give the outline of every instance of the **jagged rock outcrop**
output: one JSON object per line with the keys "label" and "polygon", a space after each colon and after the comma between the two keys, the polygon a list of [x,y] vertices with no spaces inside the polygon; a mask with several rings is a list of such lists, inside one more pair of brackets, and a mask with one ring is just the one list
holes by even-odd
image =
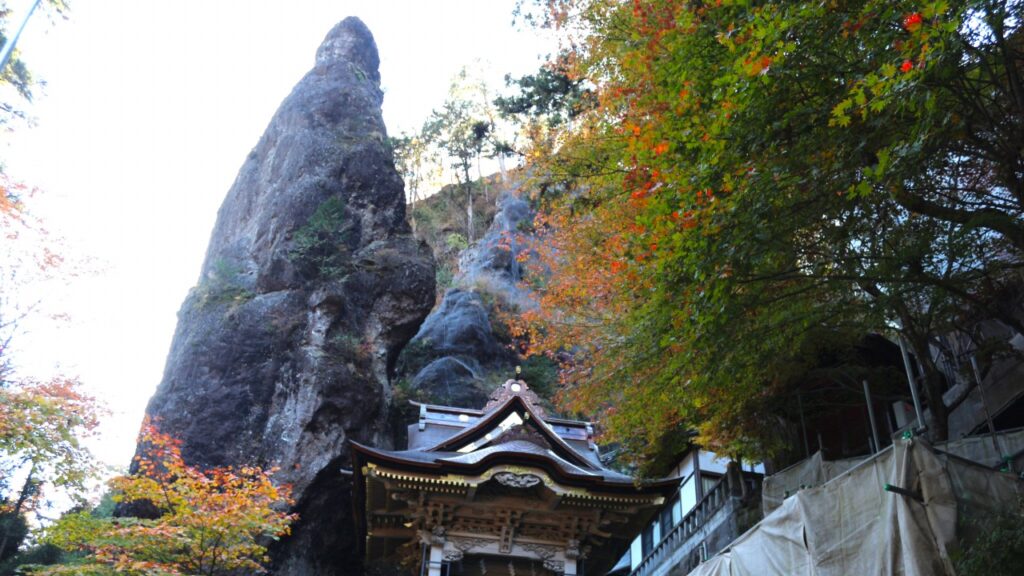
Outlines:
{"label": "jagged rock outcrop", "polygon": [[427,247],[415,241],[406,222],[403,184],[394,167],[381,114],[377,48],[369,31],[359,19],[348,18],[332,29],[318,50],[314,66],[286,98],[243,165],[218,214],[199,283],[182,305],[163,379],[147,410],[165,431],[182,440],[184,456],[189,462],[206,466],[247,463],[280,466],[279,480],[293,485],[300,519],[292,537],[274,549],[276,574],[328,575],[360,573],[360,560],[354,552],[349,480],[339,472],[348,463],[347,439],[390,448],[388,375],[402,347],[415,333],[435,301],[434,261]]}
{"label": "jagged rock outcrop", "polygon": [[486,234],[473,245],[462,252],[459,261],[459,271],[454,280],[455,287],[445,293],[441,303],[428,317],[401,357],[400,368],[416,397],[432,402],[465,407],[480,407],[486,402],[488,391],[503,380],[512,376],[519,359],[507,334],[497,335],[493,327],[502,320],[492,317],[496,304],[507,310],[523,310],[534,305],[529,290],[520,285],[522,273],[519,257],[530,246],[525,229],[532,221],[535,213],[513,184],[500,193],[497,199],[498,210]]}
{"label": "jagged rock outcrop", "polygon": [[486,363],[504,357],[507,351],[496,339],[491,326],[488,310],[481,296],[477,293],[457,288],[453,288],[446,293],[441,303],[422,324],[415,338],[413,345],[429,345],[430,351],[440,356],[445,355],[462,356]]}
{"label": "jagged rock outcrop", "polygon": [[464,357],[444,356],[432,361],[417,372],[411,383],[411,388],[433,403],[450,406],[469,407],[480,407],[486,403],[487,395],[479,384],[483,381],[484,370],[480,363]]}
{"label": "jagged rock outcrop", "polygon": [[519,261],[528,250],[532,236],[530,230],[535,213],[518,189],[520,182],[516,182],[499,194],[496,202],[498,209],[486,234],[477,242],[461,254],[459,265],[459,272],[454,281],[457,286],[479,289],[494,294],[520,310],[532,308],[535,304],[532,299],[532,294],[520,284],[523,273],[523,263]]}
{"label": "jagged rock outcrop", "polygon": [[[467,407],[481,406],[486,402],[487,392],[483,378],[487,369],[512,366],[515,356],[505,342],[500,342],[494,333],[489,309],[479,293],[455,288],[448,291],[440,304],[428,317],[408,347],[402,353],[400,368],[403,374],[412,375],[410,385],[420,398],[435,403]],[[506,369],[505,376],[513,373]]]}

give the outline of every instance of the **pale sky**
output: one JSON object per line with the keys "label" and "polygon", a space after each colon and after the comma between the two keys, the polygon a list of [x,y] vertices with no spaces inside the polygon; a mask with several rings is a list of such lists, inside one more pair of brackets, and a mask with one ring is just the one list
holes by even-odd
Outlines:
{"label": "pale sky", "polygon": [[[552,45],[534,32],[511,27],[514,0],[365,1],[323,0],[74,0],[69,20],[52,23],[37,13],[18,45],[31,69],[48,84],[28,110],[38,123],[0,135],[0,151],[9,177],[43,189],[27,206],[52,232],[65,238],[63,253],[91,267],[92,273],[33,288],[23,299],[41,299],[44,313],[34,316],[16,342],[15,358],[24,372],[45,375],[58,369],[79,376],[113,413],[104,424],[105,437],[96,450],[102,459],[121,468],[128,464],[145,405],[160,380],[180,304],[197,279],[216,212],[237,171],[282,99],[313,63],[316,48],[332,25],[349,15],[359,16],[373,32],[380,50],[385,119],[390,134],[419,126],[432,108],[442,104],[451,79],[461,66],[481,60],[493,89],[500,89],[505,72],[519,75],[533,71]],[[45,313],[69,313],[69,322],[52,322]],[[19,12],[29,1],[9,0],[10,7]]]}

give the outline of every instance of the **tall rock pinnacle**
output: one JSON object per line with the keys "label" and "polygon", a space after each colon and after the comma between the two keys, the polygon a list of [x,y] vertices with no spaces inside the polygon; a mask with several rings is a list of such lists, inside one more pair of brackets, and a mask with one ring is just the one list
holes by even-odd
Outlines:
{"label": "tall rock pinnacle", "polygon": [[348,464],[346,439],[388,447],[389,372],[400,349],[415,332],[435,301],[434,264],[428,249],[414,240],[405,219],[404,186],[394,167],[382,118],[378,52],[368,28],[356,18],[347,18],[332,29],[317,52],[315,64],[283,102],[255,147],[248,155],[219,212],[199,281],[183,304],[162,381],[147,410],[162,430],[182,440],[186,460],[204,466],[250,463],[281,468],[277,479],[293,486],[300,519],[293,536],[274,551],[276,574],[348,574],[359,568],[353,552],[349,480],[338,471]]}

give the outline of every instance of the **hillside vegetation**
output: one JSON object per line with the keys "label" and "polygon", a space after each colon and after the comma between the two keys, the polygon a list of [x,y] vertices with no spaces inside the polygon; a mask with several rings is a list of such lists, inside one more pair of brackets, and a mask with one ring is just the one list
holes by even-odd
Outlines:
{"label": "hillside vegetation", "polygon": [[409,205],[409,219],[413,226],[416,237],[426,242],[431,248],[437,263],[438,299],[442,296],[445,289],[452,287],[454,277],[458,270],[459,253],[470,245],[470,238],[480,238],[488,229],[497,210],[496,197],[503,189],[500,175],[495,174],[473,181],[470,185],[472,191],[473,227],[471,235],[468,226],[467,193],[464,185],[447,185],[436,193]]}

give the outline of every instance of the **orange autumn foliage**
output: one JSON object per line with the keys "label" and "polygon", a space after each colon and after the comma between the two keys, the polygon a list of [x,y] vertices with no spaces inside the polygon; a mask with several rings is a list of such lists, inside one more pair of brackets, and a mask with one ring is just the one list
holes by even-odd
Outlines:
{"label": "orange autumn foliage", "polygon": [[143,502],[159,511],[156,519],[124,518],[102,519],[83,513],[65,516],[48,535],[47,540],[63,549],[87,553],[85,560],[79,564],[46,568],[36,573],[46,575],[88,573],[142,575],[154,574],[193,575],[266,574],[268,541],[287,535],[297,515],[286,512],[292,503],[288,495],[289,487],[276,487],[271,478],[275,471],[250,466],[201,469],[187,465],[182,458],[180,441],[158,431],[152,423],[147,421],[140,436],[140,445],[144,447],[144,455],[136,458],[136,473],[115,478],[109,484],[118,502]]}

